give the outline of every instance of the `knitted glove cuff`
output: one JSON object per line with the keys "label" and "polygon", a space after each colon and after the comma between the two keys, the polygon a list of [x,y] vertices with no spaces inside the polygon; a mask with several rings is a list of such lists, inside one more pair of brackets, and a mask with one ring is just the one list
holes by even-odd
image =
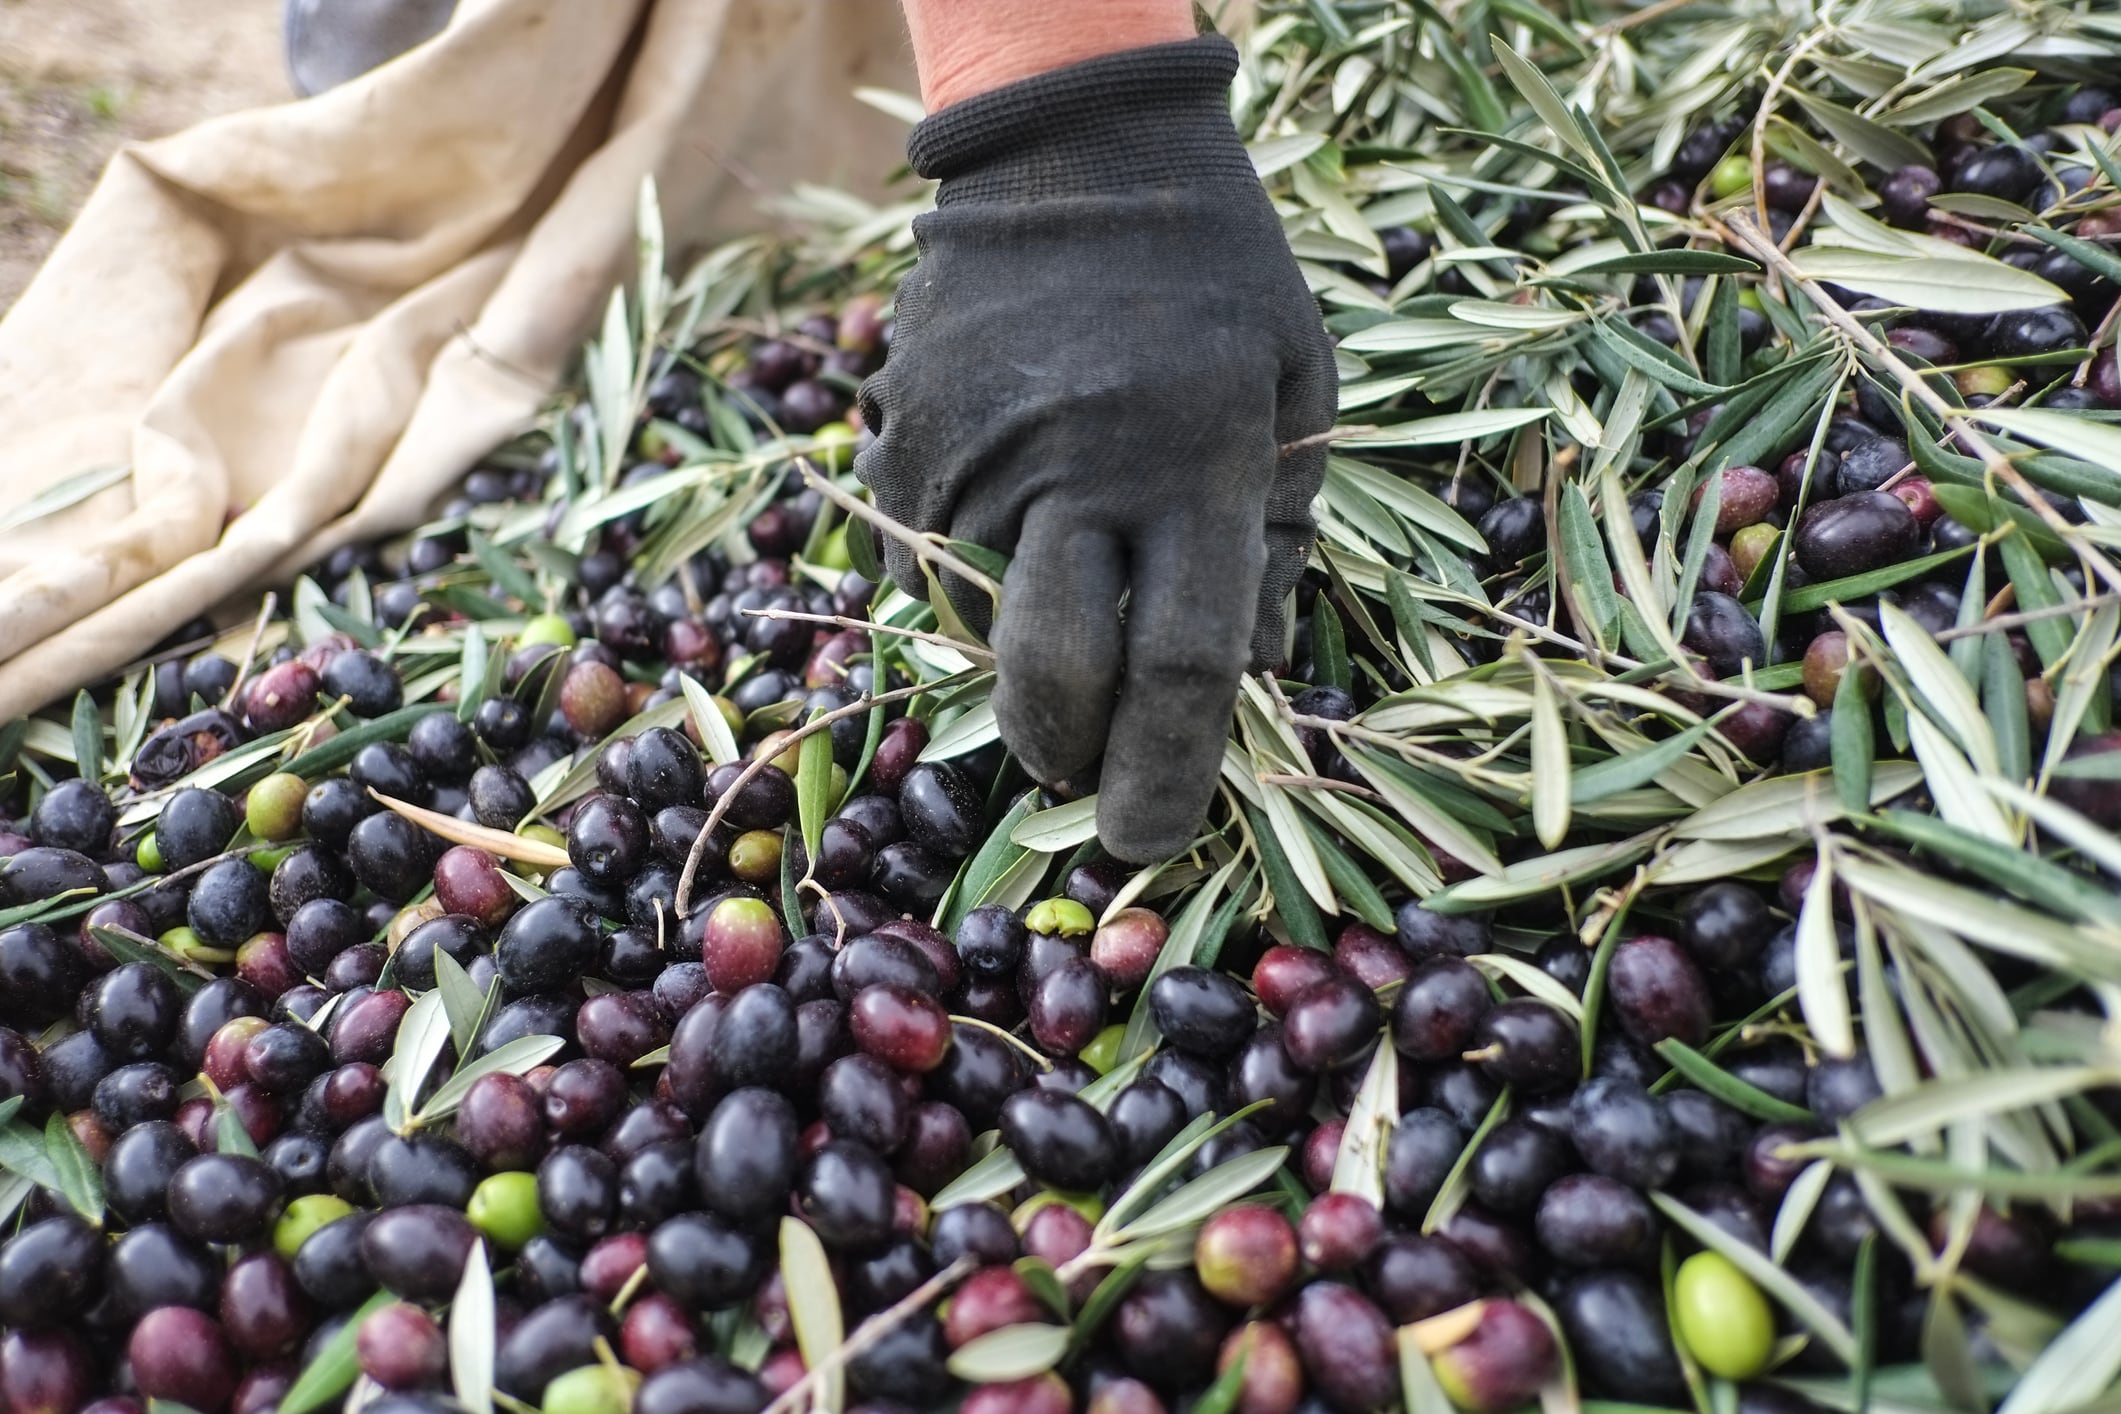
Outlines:
{"label": "knitted glove cuff", "polygon": [[1227,89],[1238,65],[1235,47],[1219,35],[1133,49],[1057,69],[953,105],[917,124],[908,141],[909,164],[920,176],[941,179],[938,206],[966,202],[1024,202],[1143,189],[1210,186],[1233,180],[1256,184],[1256,176],[1228,112]]}

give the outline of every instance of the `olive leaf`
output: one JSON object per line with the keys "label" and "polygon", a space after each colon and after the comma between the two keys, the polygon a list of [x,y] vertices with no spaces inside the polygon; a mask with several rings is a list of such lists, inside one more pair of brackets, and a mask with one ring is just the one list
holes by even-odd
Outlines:
{"label": "olive leaf", "polygon": [[1455,1407],[1445,1394],[1433,1371],[1427,1352],[1423,1349],[1416,1326],[1402,1326],[1395,1333],[1402,1392],[1408,1414],[1456,1414]]}
{"label": "olive leaf", "polygon": [[447,1338],[452,1387],[459,1401],[472,1414],[492,1414],[496,1343],[496,1306],[492,1278],[484,1244],[475,1240],[470,1246],[460,1281],[449,1308]]}
{"label": "olive leaf", "polygon": [[1844,1363],[1854,1360],[1855,1339],[1845,1323],[1799,1282],[1766,1255],[1668,1195],[1654,1191],[1648,1196],[1660,1212],[1702,1245],[1728,1258],[1779,1304],[1823,1342]]}
{"label": "olive leaf", "polygon": [[452,1025],[443,991],[438,987],[417,997],[400,1022],[392,1053],[384,1068],[388,1083],[384,1103],[384,1121],[393,1128],[402,1130],[413,1112],[419,1093],[452,1037]]}
{"label": "olive leaf", "polygon": [[46,1121],[45,1148],[56,1178],[55,1188],[85,1221],[99,1225],[104,1221],[104,1194],[100,1169],[64,1115],[55,1112]]}
{"label": "olive leaf", "polygon": [[360,1325],[368,1315],[397,1299],[391,1292],[384,1290],[375,1293],[362,1303],[330,1337],[297,1377],[278,1404],[282,1414],[308,1414],[328,1406],[352,1386],[360,1373],[355,1346]]}
{"label": "olive leaf", "polygon": [[1351,1193],[1383,1209],[1383,1164],[1386,1145],[1399,1117],[1399,1054],[1393,1044],[1379,1044],[1349,1110],[1331,1177],[1330,1191]]}
{"label": "olive leaf", "polygon": [[2089,1403],[2121,1376],[2121,1282],[2111,1286],[2051,1342],[2021,1377],[1999,1409],[1997,1414],[2038,1414],[2042,1411],[2068,1409]]}
{"label": "olive leaf", "polygon": [[1562,721],[1553,681],[1547,673],[1534,669],[1533,679],[1533,705],[1531,746],[1532,804],[1536,832],[1541,843],[1549,849],[1558,848],[1568,834],[1572,801],[1570,785],[1571,763],[1567,731]]}
{"label": "olive leaf", "polygon": [[[814,1369],[834,1353],[845,1339],[845,1328],[838,1295],[838,1289],[821,1242],[809,1226],[793,1216],[782,1218],[779,1230],[780,1269],[786,1291],[789,1314],[804,1361]],[[838,1409],[844,1397],[844,1372],[836,1367],[826,1374],[822,1398],[828,1408]]]}
{"label": "olive leaf", "polygon": [[1808,1223],[1833,1171],[1833,1164],[1823,1159],[1813,1161],[1802,1170],[1786,1189],[1774,1221],[1770,1238],[1769,1254],[1778,1265],[1785,1264]]}
{"label": "olive leaf", "polygon": [[1289,1152],[1286,1146],[1270,1146],[1226,1161],[1187,1183],[1117,1230],[1116,1239],[1127,1244],[1170,1234],[1201,1223],[1234,1200],[1254,1191],[1282,1166]]}
{"label": "olive leaf", "polygon": [[565,1046],[565,1039],[556,1036],[532,1035],[517,1038],[482,1056],[458,1067],[450,1079],[437,1089],[411,1119],[416,1127],[431,1124],[454,1113],[473,1084],[485,1075],[499,1073],[522,1075],[542,1064]]}
{"label": "olive leaf", "polygon": [[1110,1241],[1131,1218],[1157,1197],[1161,1189],[1209,1140],[1267,1106],[1271,1101],[1258,1101],[1222,1119],[1206,1113],[1193,1117],[1156,1153],[1124,1191],[1111,1201],[1093,1231],[1093,1241]]}
{"label": "olive leaf", "polygon": [[1028,814],[1012,828],[1008,837],[1016,844],[1041,853],[1054,854],[1073,848],[1096,838],[1097,795],[1093,794],[1077,800]]}
{"label": "olive leaf", "polygon": [[443,948],[435,948],[432,953],[437,985],[434,994],[439,996],[446,1017],[449,1037],[459,1058],[470,1054],[480,1028],[493,1003],[498,998],[499,982],[497,977],[484,995],[479,991],[462,965]]}
{"label": "olive leaf", "polygon": [[1842,975],[1840,948],[1833,910],[1834,854],[1823,850],[1817,856],[1815,871],[1805,889],[1798,918],[1795,957],[1798,998],[1805,1020],[1818,1044],[1831,1056],[1848,1057],[1855,1053],[1855,1038],[1846,985]]}
{"label": "olive leaf", "polygon": [[1675,1075],[1685,1078],[1697,1088],[1740,1111],[1762,1121],[1808,1123],[1813,1119],[1810,1110],[1789,1103],[1718,1067],[1712,1060],[1676,1038],[1667,1038],[1654,1047],[1672,1066]]}
{"label": "olive leaf", "polygon": [[371,788],[369,793],[379,804],[451,843],[479,848],[499,857],[545,869],[566,868],[571,863],[566,850],[540,840],[479,825],[386,796]]}
{"label": "olive leaf", "polygon": [[705,688],[690,673],[681,675],[680,682],[687,713],[708,759],[716,765],[728,764],[742,759],[726,718]]}
{"label": "olive leaf", "polygon": [[946,1363],[951,1375],[972,1384],[998,1384],[1029,1378],[1054,1368],[1070,1343],[1068,1327],[1056,1324],[1034,1323],[1006,1326],[977,1336],[952,1352]]}

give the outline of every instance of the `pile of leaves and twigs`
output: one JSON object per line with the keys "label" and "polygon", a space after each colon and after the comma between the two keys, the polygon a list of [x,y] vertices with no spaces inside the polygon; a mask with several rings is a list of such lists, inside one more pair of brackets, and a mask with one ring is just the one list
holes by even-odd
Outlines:
{"label": "pile of leaves and twigs", "polygon": [[[15,1234],[0,1251],[0,1393],[25,1412],[120,1396],[203,1409],[723,1410],[1592,1409],[2078,1410],[2110,1400],[2121,1370],[2121,1070],[2121,758],[2112,667],[2121,650],[2121,16],[2089,3],[1592,3],[1269,2],[1247,33],[1232,107],[1337,344],[1342,408],[1283,671],[1244,681],[1212,815],[1182,856],[1133,870],[1098,849],[1094,803],[1030,781],[999,745],[990,652],[931,587],[943,568],[1000,594],[1002,558],[884,521],[856,479],[858,381],[881,363],[923,193],[889,207],[804,188],[781,204],[795,238],[736,241],[669,278],[653,192],[642,198],[642,272],[584,354],[582,387],[405,540],[344,550],[236,629],[198,629],[65,713],[0,727],[16,829],[0,837],[0,1179]],[[911,543],[931,579],[916,599],[880,573],[879,537]]]}

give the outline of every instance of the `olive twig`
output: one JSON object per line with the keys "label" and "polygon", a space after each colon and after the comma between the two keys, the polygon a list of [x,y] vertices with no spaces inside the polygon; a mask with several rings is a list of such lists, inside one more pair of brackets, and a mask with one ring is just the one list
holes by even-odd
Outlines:
{"label": "olive twig", "polygon": [[879,1342],[892,1331],[946,1293],[976,1268],[973,1257],[965,1254],[896,1303],[866,1319],[845,1340],[817,1360],[767,1407],[762,1414],[792,1414],[807,1404],[815,1387],[826,1375],[847,1364]]}
{"label": "olive twig", "polygon": [[1341,792],[1380,804],[1384,801],[1378,793],[1367,787],[1318,775],[1302,774],[1266,773],[1257,776],[1261,783],[1296,788]]}
{"label": "olive twig", "polygon": [[1356,424],[1352,425],[1336,425],[1321,432],[1279,444],[1277,456],[1285,458],[1298,452],[1361,434],[1379,430],[1376,424]]}
{"label": "olive twig", "polygon": [[834,722],[865,713],[873,708],[911,697],[934,688],[937,684],[925,683],[861,698],[854,702],[824,713],[799,726],[779,742],[773,756],[757,755],[719,796],[688,853],[674,900],[677,917],[689,917],[691,892],[708,840],[741,790],[778,756],[820,730],[828,729]]}
{"label": "olive twig", "polygon": [[2097,328],[2089,336],[2087,354],[2078,366],[2071,380],[2071,386],[2082,388],[2086,383],[2102,347],[2114,337],[2117,327],[2121,327],[2121,301],[2109,309]]}
{"label": "olive twig", "polygon": [[1751,125],[1749,145],[1753,210],[1761,227],[1767,224],[1767,201],[1765,191],[1765,131],[1778,99],[1796,65],[1814,48],[1830,35],[1830,31],[1818,30],[1809,35],[1792,49],[1781,66],[1771,75]]}
{"label": "olive twig", "polygon": [[1968,450],[1980,459],[1986,470],[2011,488],[2064,542],[2079,552],[2094,573],[2116,590],[2121,590],[2121,572],[2103,555],[2089,551],[2071,524],[1975,426],[1973,411],[1953,405],[1903,361],[1894,350],[1849,313],[1761,232],[1743,212],[1733,214],[1726,227],[1739,242],[1807,295],[1824,319],[1894,376],[1905,393],[1920,401],[1948,425],[1958,427]]}
{"label": "olive twig", "polygon": [[1932,636],[1939,642],[1948,642],[1962,638],[2014,629],[2034,622],[2091,612],[2108,604],[2121,602],[2121,593],[2110,592],[2033,609],[1990,617],[1972,625],[1948,628]]}
{"label": "olive twig", "polygon": [[276,595],[269,591],[265,594],[246,652],[240,662],[238,673],[219,704],[220,711],[230,711],[245,684],[276,605]]}
{"label": "olive twig", "polygon": [[775,608],[753,608],[741,611],[745,616],[826,624],[853,630],[863,630],[909,638],[946,647],[970,659],[991,664],[996,661],[994,653],[989,649],[938,633],[892,626],[842,615],[829,615]]}
{"label": "olive twig", "polygon": [[923,534],[903,525],[859,497],[849,493],[818,471],[806,456],[797,456],[795,460],[807,484],[838,507],[904,544],[917,557],[953,572],[998,600],[1002,586],[986,574]]}

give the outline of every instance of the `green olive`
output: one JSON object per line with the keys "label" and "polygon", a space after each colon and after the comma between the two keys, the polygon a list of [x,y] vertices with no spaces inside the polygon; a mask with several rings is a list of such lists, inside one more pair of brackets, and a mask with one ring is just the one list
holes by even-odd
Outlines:
{"label": "green olive", "polygon": [[518,1249],[542,1232],[544,1224],[538,1197],[535,1173],[523,1171],[504,1171],[490,1175],[479,1183],[467,1204],[466,1215],[473,1227],[500,1247],[512,1251]]}
{"label": "green olive", "polygon": [[1080,1050],[1078,1058],[1100,1074],[1108,1073],[1120,1058],[1120,1047],[1126,1028],[1121,1023],[1104,1027]]}
{"label": "green olive", "polygon": [[1953,375],[1954,384],[1965,397],[1981,396],[1991,398],[1999,396],[2010,388],[2015,380],[2011,371],[1998,365],[1984,364],[1962,369]]}
{"label": "green olive", "polygon": [[843,420],[824,424],[813,435],[814,457],[832,472],[844,471],[852,462],[858,434],[852,426]]}
{"label": "green olive", "polygon": [[1738,529],[1732,536],[1730,543],[1731,555],[1741,575],[1750,577],[1754,570],[1771,551],[1780,538],[1782,532],[1770,523],[1761,522]]}
{"label": "green olive", "polygon": [[781,863],[782,837],[776,830],[751,830],[740,835],[731,844],[728,854],[730,871],[737,877],[748,882],[762,884],[777,878]]}
{"label": "green olive", "polygon": [[192,962],[217,963],[234,962],[234,951],[210,946],[189,925],[179,925],[160,935],[157,940],[163,948],[179,957]]}
{"label": "green olive", "polygon": [[144,871],[151,874],[163,872],[165,866],[157,837],[152,830],[140,837],[135,854],[136,863]]}
{"label": "green olive", "polygon": [[1703,1368],[1715,1375],[1732,1380],[1748,1379],[1766,1366],[1776,1341],[1773,1311],[1757,1285],[1729,1259],[1716,1252],[1705,1251],[1688,1258],[1677,1270],[1673,1292],[1674,1324],[1686,1348]]}
{"label": "green olive", "polygon": [[1753,168],[1749,158],[1737,154],[1721,160],[1710,174],[1708,181],[1710,192],[1717,198],[1726,198],[1751,189],[1753,182]]}
{"label": "green olive", "polygon": [[821,567],[843,572],[853,567],[846,542],[847,527],[843,524],[830,530],[820,545],[814,562]]}
{"label": "green olive", "polygon": [[309,786],[301,777],[290,773],[280,772],[269,776],[251,788],[245,801],[245,818],[251,833],[259,840],[277,843],[293,839],[301,830],[301,811]]}
{"label": "green olive", "polygon": [[570,1370],[553,1379],[546,1389],[542,1401],[543,1414],[627,1414],[641,1377],[637,1372],[618,1366],[590,1365]]}
{"label": "green olive", "polygon": [[294,853],[298,846],[290,844],[256,850],[247,857],[252,866],[260,871],[269,875],[290,855]]}
{"label": "green olive", "polygon": [[1025,917],[1025,926],[1030,932],[1074,937],[1095,932],[1096,920],[1087,908],[1079,902],[1063,897],[1047,898],[1035,905]]}
{"label": "green olive", "polygon": [[518,638],[518,647],[547,644],[571,649],[578,639],[573,628],[564,615],[557,614],[542,614],[529,619]]}
{"label": "green olive", "polygon": [[298,1197],[289,1202],[274,1226],[272,1240],[275,1251],[285,1260],[292,1261],[302,1246],[317,1230],[353,1212],[352,1205],[333,1194],[312,1194]]}

